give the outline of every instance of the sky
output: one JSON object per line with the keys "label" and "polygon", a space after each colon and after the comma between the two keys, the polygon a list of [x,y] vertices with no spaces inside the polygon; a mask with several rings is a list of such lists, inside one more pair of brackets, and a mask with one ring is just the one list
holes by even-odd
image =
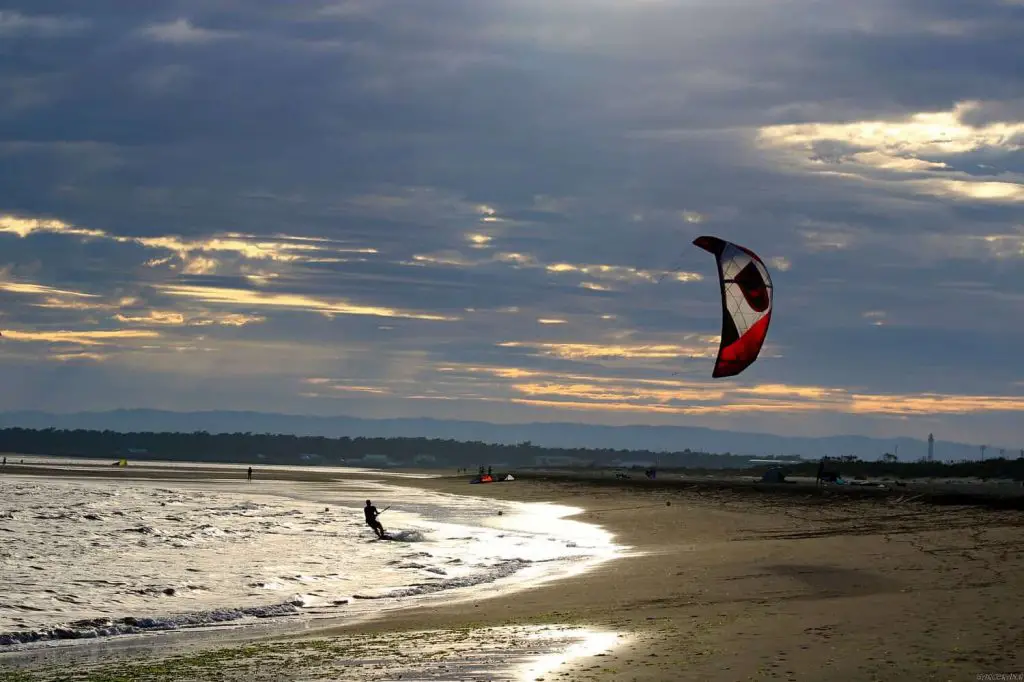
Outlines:
{"label": "sky", "polygon": [[[1022,0],[430,0],[171,0],[155,3],[6,0],[0,6],[0,334],[0,410],[241,409],[301,414],[704,426],[790,435],[900,435],[1024,448],[1024,53]],[[757,362],[736,378],[711,379],[722,326],[715,258],[691,243],[705,233],[738,243],[760,254],[773,278],[775,301],[768,339]]]}

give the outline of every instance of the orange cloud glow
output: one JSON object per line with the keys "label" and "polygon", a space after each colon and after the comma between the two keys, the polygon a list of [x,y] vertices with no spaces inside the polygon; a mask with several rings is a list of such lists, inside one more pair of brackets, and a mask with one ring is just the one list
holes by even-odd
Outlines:
{"label": "orange cloud glow", "polygon": [[336,315],[359,315],[439,321],[452,321],[460,318],[455,317],[409,312],[384,307],[364,306],[341,301],[331,301],[315,297],[296,294],[274,294],[242,289],[178,285],[162,285],[157,288],[167,294],[189,298],[205,302],[244,306],[274,307],[315,312],[331,316]]}
{"label": "orange cloud glow", "polygon": [[828,387],[776,384],[738,385],[734,382],[616,377],[546,371],[514,367],[462,365],[446,365],[436,369],[445,374],[470,377],[484,375],[495,379],[492,391],[504,392],[504,399],[517,403],[574,410],[649,412],[654,413],[688,415],[753,413],[757,412],[788,413],[822,412],[892,416],[915,416],[993,412],[1024,412],[1024,398],[1013,396],[914,394],[869,394]]}
{"label": "orange cloud glow", "polygon": [[668,359],[682,357],[715,357],[720,336],[690,336],[683,339],[694,338],[698,343],[687,346],[671,344],[629,344],[608,345],[580,343],[506,342],[499,343],[499,347],[522,348],[530,348],[543,355],[565,359],[584,360],[619,358],[648,359]]}
{"label": "orange cloud glow", "polygon": [[24,342],[67,343],[88,346],[96,346],[105,345],[117,340],[156,338],[160,336],[157,332],[145,330],[62,331],[33,331],[3,330],[3,338],[13,341]]}
{"label": "orange cloud glow", "polygon": [[152,310],[143,315],[130,315],[119,313],[112,317],[118,321],[128,323],[150,325],[183,326],[197,326],[201,327],[214,325],[229,326],[244,326],[248,324],[265,322],[266,317],[238,314],[212,314],[192,315],[175,311]]}

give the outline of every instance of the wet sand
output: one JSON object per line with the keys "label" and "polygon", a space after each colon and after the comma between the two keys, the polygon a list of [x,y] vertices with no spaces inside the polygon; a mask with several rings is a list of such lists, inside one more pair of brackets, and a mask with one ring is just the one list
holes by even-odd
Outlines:
{"label": "wet sand", "polygon": [[[435,643],[441,667],[416,679],[489,679],[486,661],[470,665],[465,641],[528,649],[525,638],[488,628],[514,626],[526,634],[528,626],[584,626],[621,636],[620,643],[547,673],[546,680],[975,680],[979,674],[1024,672],[1024,514],[969,505],[932,505],[903,496],[874,497],[682,488],[649,485],[643,480],[598,483],[566,478],[470,486],[464,478],[381,479],[393,484],[495,499],[556,502],[585,509],[577,519],[602,525],[635,550],[584,575],[515,594],[432,608],[412,608],[369,622],[264,639],[260,647],[312,647],[324,653],[318,672],[300,666],[277,671],[278,679],[393,679],[386,670],[348,667],[350,677],[329,666],[355,644],[372,641],[397,655],[408,642]],[[260,667],[238,668],[225,664],[227,654],[211,662],[222,679],[258,679]],[[179,672],[163,678],[154,666],[136,679],[183,679]],[[166,477],[169,472],[135,471],[133,475]],[[245,654],[257,660],[270,649],[256,648]]]}

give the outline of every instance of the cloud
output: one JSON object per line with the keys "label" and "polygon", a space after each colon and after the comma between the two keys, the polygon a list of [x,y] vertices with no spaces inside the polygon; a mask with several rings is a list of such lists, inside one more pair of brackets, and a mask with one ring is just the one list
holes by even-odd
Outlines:
{"label": "cloud", "polygon": [[196,26],[189,20],[185,18],[180,18],[173,21],[155,24],[146,27],[141,30],[142,35],[154,41],[181,45],[209,43],[234,38],[236,34],[232,32],[208,29]]}
{"label": "cloud", "polygon": [[702,274],[690,272],[654,272],[625,266],[558,263],[544,266],[549,273],[577,273],[596,278],[617,281],[643,280],[649,282],[655,282],[666,276],[681,282],[698,281],[703,279]]}
{"label": "cloud", "polygon": [[[765,146],[798,148],[811,151],[816,143],[826,142],[842,146],[850,151],[850,156],[856,160],[858,153],[868,153],[867,166],[873,161],[883,167],[894,160],[919,161],[918,156],[940,158],[982,150],[1018,151],[1024,146],[1024,122],[1007,122],[995,121],[980,125],[970,125],[964,121],[983,106],[980,102],[964,101],[956,104],[950,111],[918,112],[897,120],[873,120],[844,123],[817,123],[768,126],[759,130],[759,139]],[[946,168],[942,163],[930,164],[924,161],[923,169]],[[905,170],[916,170],[912,164]],[[895,170],[903,169],[897,164]]]}
{"label": "cloud", "polygon": [[666,344],[657,345],[649,344],[615,345],[605,345],[581,343],[503,342],[498,345],[508,348],[530,348],[544,355],[566,359],[585,359],[592,360],[625,358],[656,359],[670,359],[682,357],[715,357],[720,341],[720,336],[700,337],[700,343],[689,346]]}
{"label": "cloud", "polygon": [[89,28],[90,22],[81,18],[66,16],[32,15],[10,10],[0,10],[0,35],[8,39],[21,37],[56,38],[76,34]]}
{"label": "cloud", "polygon": [[[21,333],[145,331],[158,337],[105,339],[106,347],[23,341],[4,344],[4,374],[22,382],[0,409],[122,405],[246,407],[298,412],[703,425],[800,433],[834,431],[1013,441],[1023,437],[1013,397],[1023,379],[1020,267],[1024,253],[1024,74],[1024,6],[1000,0],[726,3],[709,0],[518,2],[176,2],[171,10],[144,3],[13,2],[0,13],[0,35],[11,44],[0,78],[0,312],[3,329]],[[753,248],[767,262],[777,289],[772,327],[760,360],[735,381],[708,381],[722,316],[715,263],[691,243],[707,233]],[[521,377],[434,369],[462,366],[510,368]],[[29,390],[44,377],[61,377],[62,394]]]}
{"label": "cloud", "polygon": [[[594,410],[606,412],[675,414],[679,415],[779,413],[791,414],[841,412],[855,415],[892,416],[954,415],[1022,412],[1024,399],[1010,395],[886,394],[859,392],[837,387],[772,384],[741,386],[721,382],[663,379],[643,379],[531,370],[517,367],[449,365],[436,368],[445,381],[420,383],[421,399],[431,399],[432,395],[447,399],[481,399],[568,410]],[[360,386],[356,388],[326,377],[307,380],[311,385],[336,391],[359,390],[371,393],[390,394],[394,387]],[[479,384],[465,379],[482,373],[497,382],[485,396],[475,392]]]}
{"label": "cloud", "polygon": [[816,167],[835,169],[821,171],[854,180],[887,180],[915,192],[949,198],[982,201],[1016,202],[1024,200],[1024,174],[1003,172],[1008,181],[985,179],[998,173],[973,174],[966,168],[958,168],[958,159],[967,155],[983,153],[989,158],[1005,157],[1024,149],[1024,121],[992,121],[975,125],[967,122],[983,105],[977,101],[961,101],[947,111],[918,112],[893,120],[867,120],[839,123],[806,123],[765,126],[758,131],[757,142],[764,148],[784,155],[794,165],[808,169]]}
{"label": "cloud", "polygon": [[288,235],[277,235],[271,238],[261,238],[257,236],[237,233],[229,233],[203,240],[183,240],[177,237],[132,238],[131,240],[145,247],[173,251],[189,267],[201,270],[213,269],[217,262],[212,258],[194,255],[198,253],[214,254],[227,253],[251,260],[266,260],[282,262],[344,262],[343,254],[374,254],[378,252],[375,248],[350,248],[334,244],[325,239],[312,240]]}
{"label": "cloud", "polygon": [[58,234],[73,235],[83,237],[102,238],[107,236],[105,232],[99,230],[75,227],[59,220],[51,219],[26,218],[8,214],[0,216],[0,231],[17,235],[23,238],[35,233],[42,233],[46,232]]}
{"label": "cloud", "polygon": [[862,316],[876,326],[883,326],[886,322],[886,315],[885,311],[867,311],[862,314]]}
{"label": "cloud", "polygon": [[224,304],[237,306],[276,307],[315,312],[330,316],[337,315],[358,315],[438,321],[451,321],[459,318],[440,315],[397,310],[389,308],[359,305],[341,301],[331,301],[302,295],[265,293],[250,290],[219,287],[159,285],[158,290],[169,295],[194,299],[202,302]]}
{"label": "cloud", "polygon": [[[616,283],[658,283],[667,278],[683,283],[704,280],[704,275],[694,272],[659,270],[650,270],[622,265],[560,262],[544,264],[533,254],[500,251],[486,258],[472,259],[455,250],[450,249],[424,254],[416,254],[408,264],[418,266],[448,266],[464,268],[482,267],[495,264],[502,264],[519,269],[541,269],[554,276],[576,275]],[[613,285],[584,281],[578,285],[593,290],[613,290]],[[490,239],[474,241],[473,247],[488,246]]]}
{"label": "cloud", "polygon": [[143,325],[196,326],[202,327],[216,325],[239,327],[251,324],[265,322],[267,318],[260,316],[239,314],[189,315],[180,312],[151,310],[143,315],[127,315],[118,313],[112,317],[119,322],[139,324]]}
{"label": "cloud", "polygon": [[331,239],[278,234],[267,237],[234,232],[216,234],[200,239],[188,239],[173,235],[142,237],[115,235],[100,229],[78,227],[56,219],[27,218],[15,215],[0,215],[0,231],[17,235],[23,238],[45,233],[84,239],[105,240],[120,244],[132,244],[159,251],[169,252],[173,255],[150,258],[145,264],[151,267],[169,266],[191,275],[213,274],[227,268],[222,258],[229,257],[246,261],[268,261],[278,263],[341,263],[379,253],[377,249],[370,247],[356,247],[338,243]]}
{"label": "cloud", "polygon": [[52,296],[69,296],[75,298],[95,298],[96,294],[90,294],[81,292],[64,290],[34,283],[20,282],[0,281],[0,290],[18,294],[40,294]]}
{"label": "cloud", "polygon": [[102,346],[117,340],[158,338],[159,334],[153,331],[139,330],[111,330],[89,331],[28,331],[6,330],[3,338],[18,342],[38,342],[58,344],[73,344],[85,346]]}
{"label": "cloud", "polygon": [[381,395],[386,395],[392,393],[389,389],[378,386],[368,386],[335,382],[328,378],[322,378],[318,377],[305,379],[304,382],[311,385],[328,389],[333,392],[346,393],[361,393]]}

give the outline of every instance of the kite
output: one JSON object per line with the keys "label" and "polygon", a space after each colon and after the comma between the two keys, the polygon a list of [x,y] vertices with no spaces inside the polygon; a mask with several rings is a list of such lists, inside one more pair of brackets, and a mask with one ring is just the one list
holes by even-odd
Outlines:
{"label": "kite", "polygon": [[700,236],[692,243],[716,256],[720,284],[723,316],[720,347],[712,374],[713,379],[738,375],[753,363],[757,358],[767,334],[773,307],[773,285],[769,274],[762,260],[753,252],[746,248],[713,236]]}

